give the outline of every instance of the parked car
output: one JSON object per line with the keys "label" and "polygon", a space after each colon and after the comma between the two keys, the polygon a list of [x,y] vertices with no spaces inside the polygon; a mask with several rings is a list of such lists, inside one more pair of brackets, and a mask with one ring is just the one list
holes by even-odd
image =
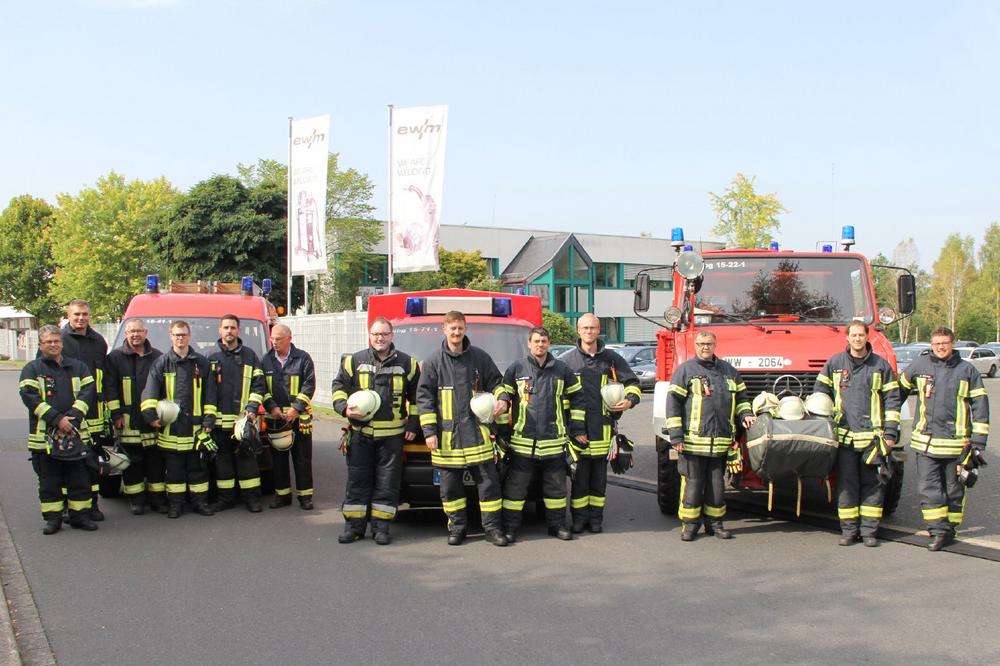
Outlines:
{"label": "parked car", "polygon": [[983,347],[956,347],[955,351],[959,353],[962,359],[971,363],[980,373],[990,377],[996,377],[998,366],[1000,359],[993,350]]}
{"label": "parked car", "polygon": [[954,346],[957,348],[964,347],[972,348],[979,347],[979,343],[973,340],[955,340]]}
{"label": "parked car", "polygon": [[551,345],[549,350],[553,357],[558,358],[567,352],[575,348],[575,345],[561,344],[554,344],[556,345]]}
{"label": "parked car", "polygon": [[655,361],[643,363],[631,367],[635,373],[639,381],[640,389],[644,391],[653,391],[656,381],[656,365]]}
{"label": "parked car", "polygon": [[990,342],[980,346],[983,347],[988,348],[992,350],[1000,357],[1000,342]]}
{"label": "parked car", "polygon": [[912,345],[898,348],[894,350],[897,363],[897,372],[903,372],[907,366],[922,354],[929,354],[929,347],[915,346]]}
{"label": "parked car", "polygon": [[655,363],[656,346],[634,346],[628,345],[620,347],[614,348],[614,351],[620,355],[630,366],[636,366],[642,364],[651,362]]}

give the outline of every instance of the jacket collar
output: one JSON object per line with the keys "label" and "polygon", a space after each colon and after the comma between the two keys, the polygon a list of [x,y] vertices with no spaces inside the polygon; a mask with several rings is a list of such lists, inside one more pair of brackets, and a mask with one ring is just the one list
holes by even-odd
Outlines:
{"label": "jacket collar", "polygon": [[954,349],[949,357],[942,359],[933,354],[933,350],[927,354],[932,362],[937,363],[941,363],[949,367],[955,367],[962,360],[958,351]]}
{"label": "jacket collar", "polygon": [[[122,352],[128,355],[137,355],[127,342],[127,340],[124,340],[121,347]],[[148,355],[152,352],[153,348],[151,344],[148,339],[144,341],[143,348],[143,352],[142,356]]]}
{"label": "jacket collar", "polygon": [[467,336],[463,338],[461,351],[457,352],[452,352],[448,345],[447,339],[442,340],[442,348],[446,354],[454,358],[457,358],[466,353],[471,346],[471,344]]}
{"label": "jacket collar", "polygon": [[869,341],[866,345],[865,355],[859,358],[854,356],[851,352],[850,344],[846,348],[846,353],[853,366],[859,366],[867,362],[873,353],[873,349],[871,344]]}
{"label": "jacket collar", "polygon": [[[596,342],[597,348],[596,352],[592,355],[596,357],[601,354],[605,351],[606,346],[604,341],[599,338]],[[585,351],[582,347],[582,340],[578,337],[576,344],[576,346],[579,352],[589,357],[591,354]]]}
{"label": "jacket collar", "polygon": [[217,339],[217,346],[221,351],[226,352],[232,354],[239,354],[243,348],[243,344],[241,338],[238,337],[236,347],[230,350],[223,344],[221,338]]}

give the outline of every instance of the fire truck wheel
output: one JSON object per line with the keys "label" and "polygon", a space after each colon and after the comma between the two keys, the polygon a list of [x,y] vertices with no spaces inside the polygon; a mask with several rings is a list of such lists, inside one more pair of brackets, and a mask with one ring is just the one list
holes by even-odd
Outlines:
{"label": "fire truck wheel", "polygon": [[894,460],[893,463],[894,474],[886,490],[883,513],[887,516],[893,514],[896,510],[898,506],[902,492],[904,472],[904,464],[900,461]]}
{"label": "fire truck wheel", "polygon": [[661,513],[670,516],[676,516],[678,511],[680,499],[680,475],[677,468],[677,461],[669,458],[669,450],[658,451],[657,498]]}

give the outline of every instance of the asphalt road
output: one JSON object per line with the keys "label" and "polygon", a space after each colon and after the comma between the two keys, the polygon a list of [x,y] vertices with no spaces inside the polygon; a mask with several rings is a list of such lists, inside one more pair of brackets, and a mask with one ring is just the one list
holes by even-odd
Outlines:
{"label": "asphalt road", "polygon": [[[475,538],[459,548],[447,546],[440,512],[412,512],[395,525],[393,546],[379,547],[369,540],[344,546],[337,543],[345,465],[334,445],[335,422],[317,424],[316,511],[308,513],[293,507],[252,515],[238,509],[209,518],[188,514],[173,522],[160,515],[131,516],[122,500],[103,502],[108,518],[94,534],[65,529],[53,537],[42,536],[35,481],[25,451],[26,412],[16,397],[16,372],[0,370],[0,445],[0,502],[47,639],[60,665],[127,663],[158,664],[553,663],[843,663],[847,662],[988,663],[1000,662],[1000,638],[990,627],[998,609],[1000,566],[991,561],[886,541],[879,549],[836,547],[836,534],[806,525],[744,514],[728,518],[737,538],[727,542],[702,538],[691,544],[680,543],[678,521],[660,515],[651,494],[614,486],[609,489],[606,532],[567,543],[548,538],[538,521],[529,522],[518,544],[502,550]],[[652,469],[647,445],[641,445],[639,475]]]}

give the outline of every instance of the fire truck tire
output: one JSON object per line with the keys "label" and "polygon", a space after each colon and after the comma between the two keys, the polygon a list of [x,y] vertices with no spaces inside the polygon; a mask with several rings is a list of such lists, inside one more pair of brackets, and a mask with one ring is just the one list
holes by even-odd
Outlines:
{"label": "fire truck tire", "polygon": [[677,467],[677,461],[669,458],[669,450],[658,452],[657,499],[661,513],[670,516],[676,516],[679,508],[681,479]]}
{"label": "fire truck tire", "polygon": [[115,498],[120,496],[121,492],[121,477],[118,473],[114,475],[99,478],[99,495],[103,498]]}
{"label": "fire truck tire", "polygon": [[902,492],[904,473],[904,467],[903,462],[894,459],[893,463],[894,471],[893,476],[887,488],[883,505],[883,513],[887,516],[893,514],[898,507]]}

